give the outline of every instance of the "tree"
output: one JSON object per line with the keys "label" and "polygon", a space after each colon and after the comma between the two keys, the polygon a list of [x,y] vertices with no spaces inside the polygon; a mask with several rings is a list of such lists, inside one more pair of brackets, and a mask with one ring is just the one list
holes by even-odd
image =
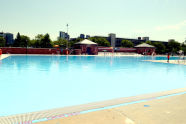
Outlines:
{"label": "tree", "polygon": [[110,43],[106,38],[98,37],[91,37],[88,39],[98,44],[98,46],[101,46],[110,47]]}
{"label": "tree", "polygon": [[5,37],[0,37],[0,47],[5,47],[6,41],[4,38]]}
{"label": "tree", "polygon": [[35,38],[33,42],[35,47],[40,48],[50,48],[54,45],[53,44],[50,38],[49,34],[41,35],[43,34],[38,34]]}
{"label": "tree", "polygon": [[58,38],[58,40],[53,42],[54,45],[58,45],[62,47],[67,48],[67,44],[69,48],[71,46],[69,45],[67,40],[62,38]]}
{"label": "tree", "polygon": [[37,48],[41,48],[41,42],[44,36],[45,35],[39,34],[36,36],[35,35],[34,43],[35,41],[34,46]]}
{"label": "tree", "polygon": [[131,41],[127,40],[122,40],[121,45],[123,47],[129,47],[130,48],[134,46],[134,45]]}
{"label": "tree", "polygon": [[166,48],[164,44],[161,42],[154,42],[153,44],[156,48],[156,53],[160,54],[164,54],[166,52]]}
{"label": "tree", "polygon": [[68,42],[68,47],[73,47],[75,43],[79,42],[85,39],[79,38],[74,38],[76,39],[72,39],[72,40]]}
{"label": "tree", "polygon": [[15,47],[19,47],[21,41],[21,37],[19,32],[18,32],[13,45]]}
{"label": "tree", "polygon": [[20,41],[19,47],[27,47],[29,42],[30,42],[30,38],[28,36],[22,35],[21,36],[21,43]]}
{"label": "tree", "polygon": [[28,44],[30,40],[30,38],[29,37],[24,35],[20,35],[19,31],[17,35],[17,36],[13,45],[15,47],[24,47],[28,46]]}
{"label": "tree", "polygon": [[186,44],[184,43],[182,43],[181,48],[181,50],[183,50],[185,56],[186,54]]}
{"label": "tree", "polygon": [[172,40],[168,42],[168,46],[167,46],[168,48],[168,52],[175,53],[177,53],[181,48],[181,47],[180,43],[174,40]]}
{"label": "tree", "polygon": [[29,41],[28,44],[29,47],[34,47],[35,49],[36,45],[36,41],[37,40],[33,39]]}
{"label": "tree", "polygon": [[154,44],[150,41],[146,41],[145,43],[151,45],[152,45]]}
{"label": "tree", "polygon": [[42,48],[51,48],[52,46],[52,44],[49,34],[45,34],[43,37],[42,39],[41,37],[41,44],[40,44]]}

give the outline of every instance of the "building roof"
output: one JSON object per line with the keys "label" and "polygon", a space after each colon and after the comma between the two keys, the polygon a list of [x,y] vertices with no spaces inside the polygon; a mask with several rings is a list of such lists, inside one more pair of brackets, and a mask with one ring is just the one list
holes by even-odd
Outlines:
{"label": "building roof", "polygon": [[140,44],[134,47],[141,48],[153,48],[155,47],[146,43],[141,43],[143,44]]}
{"label": "building roof", "polygon": [[92,45],[96,45],[98,44],[87,39],[84,40],[74,44],[81,44]]}

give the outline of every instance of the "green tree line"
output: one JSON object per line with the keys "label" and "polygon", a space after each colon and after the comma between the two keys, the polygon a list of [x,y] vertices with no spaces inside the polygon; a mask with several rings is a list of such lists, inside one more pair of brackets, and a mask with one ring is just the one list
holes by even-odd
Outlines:
{"label": "green tree line", "polygon": [[[43,48],[51,48],[57,46],[55,45],[65,48],[69,47],[67,48],[73,47],[75,43],[82,41],[84,39],[79,38],[73,39],[69,41],[65,40],[66,39],[58,38],[56,41],[52,41],[49,35],[50,34],[38,34],[34,39],[30,39],[29,37],[24,35],[20,35],[18,32],[14,42],[13,47],[24,47]],[[167,45],[165,45],[161,42],[156,42],[146,41],[146,43],[152,45],[156,47],[156,53],[160,54],[171,53],[173,54],[177,54],[179,50],[185,51],[184,52],[185,55],[186,53],[186,41],[183,43],[179,43],[178,41],[172,40],[170,41],[169,41]],[[90,40],[97,43],[99,45],[97,46],[101,46],[110,47],[111,46],[109,41],[105,38],[101,37],[90,37],[89,40]],[[129,40],[122,40],[121,43],[121,47],[125,47],[130,48],[134,47],[134,44]],[[6,40],[2,37],[0,37],[0,47],[5,47],[6,45]]]}
{"label": "green tree line", "polygon": [[33,39],[31,41],[29,37],[24,35],[20,35],[20,33],[18,33],[16,37],[14,42],[13,47],[27,47],[42,48],[49,48],[53,47],[53,44],[51,39],[50,38],[49,34],[41,35],[43,34],[39,34]]}
{"label": "green tree line", "polygon": [[[183,54],[186,54],[186,41],[183,43],[179,43],[179,42],[174,40],[170,40],[167,45],[165,45],[161,42],[154,42],[148,41],[144,42],[150,45],[152,45],[156,47],[156,53],[161,54],[170,53],[174,54],[178,54],[178,51],[181,50],[185,53]],[[134,47],[134,44],[129,40],[122,40],[121,45],[122,47],[126,47],[131,48],[129,47]]]}
{"label": "green tree line", "polygon": [[[51,48],[57,45],[61,47],[65,47],[63,48],[69,47],[67,48],[73,47],[74,44],[83,40],[84,39],[78,38],[68,41],[67,40],[62,38],[58,38],[56,41],[52,41],[49,35],[50,34],[44,34],[46,35],[40,34],[38,34],[34,39],[30,39],[29,37],[24,35],[20,35],[20,33],[17,33],[17,35],[15,39],[14,44],[12,44],[12,47],[25,47],[42,48]],[[100,46],[110,47],[110,43],[106,38],[96,37],[90,37],[89,40],[90,40],[97,43]],[[2,37],[0,37],[0,47],[5,47],[6,45],[6,40]]]}

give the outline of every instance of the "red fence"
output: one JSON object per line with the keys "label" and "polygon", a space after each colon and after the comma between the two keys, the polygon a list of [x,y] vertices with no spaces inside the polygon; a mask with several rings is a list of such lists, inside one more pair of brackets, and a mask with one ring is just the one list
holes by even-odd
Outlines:
{"label": "red fence", "polygon": [[136,48],[117,48],[116,47],[115,52],[137,52]]}
{"label": "red fence", "polygon": [[[66,54],[65,50],[64,49],[62,53],[61,50],[58,48],[12,48],[4,47],[2,48],[0,48],[1,49],[2,49],[2,53],[5,54]],[[138,51],[134,48],[117,48],[116,47],[115,52],[136,52]],[[98,47],[98,52],[112,52],[114,51],[112,47]]]}
{"label": "red fence", "polygon": [[1,48],[0,49],[2,49],[2,53],[5,54],[60,54],[61,53],[60,49],[56,48],[9,48],[5,47],[7,48]]}
{"label": "red fence", "polygon": [[2,55],[2,50],[0,48],[0,55]]}
{"label": "red fence", "polygon": [[98,52],[113,52],[113,48],[111,47],[98,47]]}

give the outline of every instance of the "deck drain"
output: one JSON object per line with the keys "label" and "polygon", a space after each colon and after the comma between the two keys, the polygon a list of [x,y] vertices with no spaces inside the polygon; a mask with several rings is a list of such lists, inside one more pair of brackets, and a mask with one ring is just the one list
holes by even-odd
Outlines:
{"label": "deck drain", "polygon": [[144,107],[150,107],[150,105],[144,105]]}

